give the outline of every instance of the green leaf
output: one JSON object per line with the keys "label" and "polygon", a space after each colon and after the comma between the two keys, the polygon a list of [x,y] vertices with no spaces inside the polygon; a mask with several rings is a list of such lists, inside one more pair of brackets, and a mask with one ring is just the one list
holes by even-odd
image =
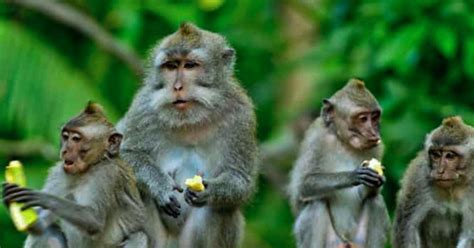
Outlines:
{"label": "green leaf", "polygon": [[427,31],[425,23],[417,23],[406,26],[399,30],[394,30],[394,37],[391,39],[387,39],[386,45],[383,45],[376,58],[375,64],[379,67],[387,67],[392,66],[402,73],[404,73],[414,68],[414,67],[418,61],[418,52],[423,42],[423,38]]}
{"label": "green leaf", "polygon": [[464,70],[468,77],[472,79],[474,79],[474,38],[471,37],[466,40],[464,46],[464,50],[463,54],[464,54],[463,60],[463,64]]}
{"label": "green leaf", "polygon": [[68,61],[48,45],[24,28],[12,22],[0,21],[0,65],[0,93],[0,118],[0,130],[7,130],[21,134],[21,138],[33,138],[40,137],[49,141],[57,143],[59,135],[59,129],[62,124],[82,109],[88,100],[93,100],[103,105],[111,119],[117,119],[117,114],[114,108],[99,94],[97,89],[92,84],[88,84],[89,79],[81,72],[71,66]]}
{"label": "green leaf", "polygon": [[434,35],[434,42],[439,51],[446,57],[451,59],[456,55],[457,43],[457,38],[455,33],[448,27],[443,25],[439,25],[435,30]]}

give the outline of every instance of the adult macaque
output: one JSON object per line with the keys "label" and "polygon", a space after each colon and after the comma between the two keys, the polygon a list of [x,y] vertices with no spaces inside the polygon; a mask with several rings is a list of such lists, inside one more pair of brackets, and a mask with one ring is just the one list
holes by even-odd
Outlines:
{"label": "adult macaque", "polygon": [[474,159],[474,128],[463,123],[461,117],[451,117],[443,120],[442,125],[431,132],[426,138],[425,147],[410,164],[402,181],[402,187],[398,197],[398,203],[394,225],[393,242],[393,247],[398,248],[474,248]]}
{"label": "adult macaque", "polygon": [[[166,37],[153,49],[147,74],[144,84],[137,94],[128,112],[117,127],[126,135],[121,148],[123,158],[133,165],[147,209],[148,223],[155,228],[155,233],[160,234],[160,243],[163,247],[216,248],[238,247],[244,222],[239,208],[250,199],[254,190],[257,171],[256,157],[255,118],[252,103],[234,77],[234,69],[235,53],[222,36],[201,29],[186,22],[174,33]],[[198,173],[204,178],[205,190],[199,193],[189,189],[182,194],[178,193],[184,186],[185,179],[192,177]]]}
{"label": "adult macaque", "polygon": [[301,147],[299,157],[291,174],[289,190],[292,206],[297,216],[294,228],[298,247],[303,248],[350,247],[381,248],[386,243],[389,226],[389,219],[384,201],[380,195],[380,188],[385,181],[384,177],[368,167],[361,166],[364,161],[374,158],[381,160],[383,149],[379,132],[381,109],[375,98],[365,87],[363,82],[352,78],[346,86],[337,92],[329,99],[324,100],[321,114],[307,131]]}
{"label": "adult macaque", "polygon": [[[24,208],[37,207],[41,214],[47,218],[58,217],[58,223],[51,226],[45,226],[43,234],[34,233],[30,234],[24,247],[48,247],[52,244],[56,247],[68,247],[72,248],[91,247],[147,247],[146,231],[144,225],[144,207],[140,197],[132,170],[119,156],[119,149],[122,137],[106,119],[100,106],[89,102],[85,110],[65,124],[61,131],[61,147],[60,156],[62,161],[50,169],[49,175],[42,191],[38,191],[11,184],[5,183],[3,189],[3,201],[8,205],[11,201],[25,203]],[[152,246],[153,238],[148,237]],[[60,237],[63,232],[64,238]]]}

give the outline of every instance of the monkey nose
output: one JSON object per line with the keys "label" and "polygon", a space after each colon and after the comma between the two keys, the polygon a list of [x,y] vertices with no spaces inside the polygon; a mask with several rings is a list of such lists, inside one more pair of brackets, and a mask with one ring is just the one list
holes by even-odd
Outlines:
{"label": "monkey nose", "polygon": [[183,90],[183,84],[178,82],[179,83],[175,83],[173,86],[173,87],[175,91],[179,91]]}

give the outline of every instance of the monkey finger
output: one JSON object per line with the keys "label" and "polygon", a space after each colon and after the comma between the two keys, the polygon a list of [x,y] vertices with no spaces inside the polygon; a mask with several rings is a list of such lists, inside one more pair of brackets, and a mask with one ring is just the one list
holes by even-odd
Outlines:
{"label": "monkey finger", "polygon": [[165,207],[161,207],[162,211],[166,214],[175,218],[176,218],[175,214]]}
{"label": "monkey finger", "polygon": [[175,196],[171,196],[170,199],[171,203],[178,208],[181,208],[179,201],[177,200]]}
{"label": "monkey finger", "polygon": [[210,183],[206,180],[202,180],[202,182],[205,188],[207,188],[209,184]]}
{"label": "monkey finger", "polygon": [[365,167],[361,168],[357,171],[359,175],[360,174],[371,175],[371,176],[376,177],[380,176],[377,172],[369,168]]}
{"label": "monkey finger", "polygon": [[8,184],[8,183],[4,186],[3,191],[3,195],[8,195],[22,190],[25,189],[15,184]]}
{"label": "monkey finger", "polygon": [[22,206],[21,211],[22,209],[22,211],[27,209],[30,208],[38,206],[41,206],[42,207],[39,202],[40,201],[34,201],[26,203]]}
{"label": "monkey finger", "polygon": [[197,192],[189,189],[186,189],[186,194],[190,195],[194,197],[197,197]]}
{"label": "monkey finger", "polygon": [[359,175],[359,179],[361,182],[361,183],[365,184],[369,183],[370,184],[375,185],[379,182],[378,181],[377,177],[374,177],[366,175]]}
{"label": "monkey finger", "polygon": [[173,190],[175,191],[179,191],[177,192],[182,193],[184,191],[182,187],[178,185],[174,185],[176,186],[173,186]]}
{"label": "monkey finger", "polygon": [[179,217],[180,211],[180,210],[173,205],[172,204],[168,204],[166,207],[166,208],[172,217],[173,216],[175,219],[178,215]]}
{"label": "monkey finger", "polygon": [[32,197],[27,195],[23,195],[17,196],[12,195],[7,197],[4,200],[11,202],[16,202],[23,203],[37,200],[33,198]]}

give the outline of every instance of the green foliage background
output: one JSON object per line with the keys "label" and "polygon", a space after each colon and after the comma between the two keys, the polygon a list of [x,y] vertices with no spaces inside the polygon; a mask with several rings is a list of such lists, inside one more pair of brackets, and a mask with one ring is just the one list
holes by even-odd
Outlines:
{"label": "green foliage background", "polygon": [[[204,28],[223,34],[237,50],[237,75],[255,103],[259,122],[258,137],[262,143],[278,139],[287,125],[299,114],[309,109],[319,109],[321,100],[330,95],[353,76],[363,79],[384,108],[382,134],[386,147],[384,162],[386,168],[387,182],[383,192],[390,211],[393,212],[398,182],[411,158],[422,146],[425,134],[438,125],[444,116],[461,115],[467,123],[474,125],[474,6],[472,1],[450,0],[441,1],[431,0],[346,0],[282,1],[260,0],[225,1],[214,10],[208,11],[201,3],[210,1],[120,0],[103,1],[83,0],[70,0],[65,3],[86,14],[142,58],[158,39],[172,32],[184,21],[191,21]],[[141,80],[127,66],[77,30],[36,11],[3,1],[0,5],[0,140],[9,142],[0,142],[0,164],[6,165],[10,159],[20,158],[26,166],[30,186],[40,188],[51,162],[39,153],[19,153],[7,148],[10,141],[29,142],[57,149],[59,126],[75,114],[91,99],[104,105],[110,117],[116,122],[126,110]],[[294,247],[291,231],[293,219],[285,197],[271,185],[266,177],[261,177],[257,196],[246,209],[247,225],[244,247]],[[284,14],[288,9],[296,13],[314,29],[305,39],[310,43],[299,56],[287,56],[297,41],[288,38],[285,26],[298,31],[302,26],[288,21]],[[0,246],[6,248],[20,247],[25,236],[15,230],[3,205],[0,209]],[[308,72],[310,93],[296,104],[288,104],[287,90],[297,90],[301,85],[288,80],[287,75],[300,71]],[[291,167],[291,162],[263,168],[286,174]]]}

